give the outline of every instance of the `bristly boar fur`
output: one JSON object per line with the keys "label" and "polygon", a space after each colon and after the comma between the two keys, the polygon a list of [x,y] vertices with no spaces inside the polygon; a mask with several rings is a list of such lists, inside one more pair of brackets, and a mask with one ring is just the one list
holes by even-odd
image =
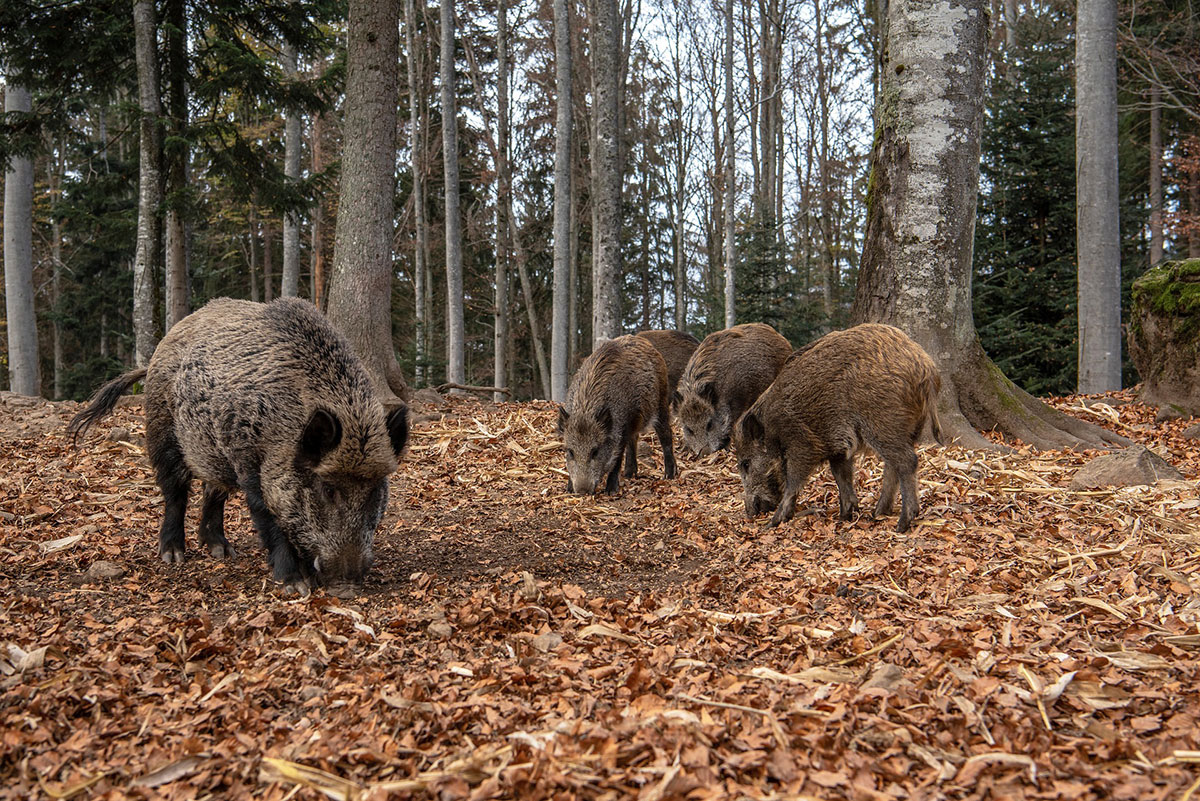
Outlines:
{"label": "bristly boar fur", "polygon": [[668,381],[668,394],[673,397],[683,372],[688,362],[700,343],[698,339],[689,333],[676,330],[644,330],[635,334],[646,339],[656,348],[663,357],[667,367]]}
{"label": "bristly boar fur", "polygon": [[735,326],[709,335],[694,352],[681,377],[673,405],[682,426],[682,442],[695,454],[706,455],[728,447],[734,423],[771,383],[792,351],[790,343],[770,326],[762,323],[749,323]]}
{"label": "bristly boar fur", "polygon": [[653,424],[664,453],[664,477],[670,479],[677,474],[672,445],[666,363],[661,355],[645,338],[627,335],[602,343],[582,364],[572,380],[565,405],[559,409],[558,430],[564,442],[568,476],[567,492],[593,494],[604,480],[606,493],[613,494],[618,490],[622,456],[626,454],[624,476],[631,477],[637,473],[637,435]]}
{"label": "bristly boar fur", "polygon": [[223,529],[223,510],[228,494],[238,488],[245,494],[254,524],[267,551],[274,576],[288,591],[306,595],[314,583],[323,582],[332,594],[355,594],[373,560],[373,536],[386,506],[389,474],[395,470],[408,435],[407,407],[402,406],[385,415],[369,377],[352,348],[319,311],[306,301],[288,297],[266,304],[217,298],[173,326],[157,347],[147,368],[132,370],[101,388],[88,406],[71,421],[70,430],[76,437],[109,412],[121,394],[145,378],[146,445],[165,503],[158,553],[166,563],[183,561],[185,548],[183,528],[191,478],[204,482],[198,540],[217,558],[233,554]]}
{"label": "bristly boar fur", "polygon": [[933,361],[922,348],[901,331],[888,325],[863,324],[844,331],[830,333],[791,356],[770,388],[766,390],[737,423],[735,438],[747,516],[775,509],[770,525],[775,526],[794,517],[797,495],[812,472],[827,459],[839,490],[840,518],[848,521],[859,509],[853,482],[854,458],[865,446],[875,451],[885,463],[876,516],[890,515],[898,484],[903,502],[897,530],[906,531],[919,511],[914,447],[927,423],[935,440],[943,441],[936,406],[941,381]]}

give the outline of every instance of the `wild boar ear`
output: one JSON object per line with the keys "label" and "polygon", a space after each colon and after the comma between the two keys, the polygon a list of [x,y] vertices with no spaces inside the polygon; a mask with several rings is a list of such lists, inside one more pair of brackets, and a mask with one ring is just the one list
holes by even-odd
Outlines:
{"label": "wild boar ear", "polygon": [[558,405],[558,412],[557,429],[560,436],[564,433],[566,426],[570,416],[563,405]]}
{"label": "wild boar ear", "polygon": [[611,427],[613,419],[611,409],[606,405],[596,414],[596,419],[602,428],[607,429]]}
{"label": "wild boar ear", "polygon": [[748,441],[753,441],[762,439],[765,434],[765,429],[761,421],[755,413],[751,412],[747,412],[742,418],[739,425],[741,430],[742,438]]}
{"label": "wild boar ear", "polygon": [[716,407],[717,401],[717,394],[715,384],[710,381],[699,388],[698,395],[712,405]]}
{"label": "wild boar ear", "polygon": [[403,451],[407,442],[409,434],[408,407],[403,405],[392,410],[387,416],[385,422],[392,448],[398,458]]}
{"label": "wild boar ear", "polygon": [[324,409],[318,409],[313,412],[300,438],[296,460],[297,464],[305,467],[312,468],[319,464],[323,458],[339,444],[342,437],[342,425],[336,416]]}

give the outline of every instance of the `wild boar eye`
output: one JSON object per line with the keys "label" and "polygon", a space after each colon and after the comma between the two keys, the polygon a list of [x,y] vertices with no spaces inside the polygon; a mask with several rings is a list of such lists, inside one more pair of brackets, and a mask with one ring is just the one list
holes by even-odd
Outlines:
{"label": "wild boar eye", "polygon": [[591,451],[590,458],[593,459],[597,458],[599,453],[599,446],[593,448]]}
{"label": "wild boar eye", "polygon": [[574,459],[574,454],[573,449],[567,449],[567,450],[566,454],[568,459]]}
{"label": "wild boar eye", "polygon": [[740,462],[739,468],[742,473],[747,473],[750,467],[750,463],[748,459],[745,459]]}
{"label": "wild boar eye", "polygon": [[710,419],[707,424],[706,429],[710,432],[713,428],[713,423]]}

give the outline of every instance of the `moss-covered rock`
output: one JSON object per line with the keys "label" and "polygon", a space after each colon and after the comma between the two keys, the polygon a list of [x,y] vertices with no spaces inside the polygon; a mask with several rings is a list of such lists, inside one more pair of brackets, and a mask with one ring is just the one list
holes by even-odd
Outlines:
{"label": "moss-covered rock", "polygon": [[1147,403],[1177,407],[1189,414],[1200,414],[1200,259],[1166,263],[1148,271],[1135,282],[1132,289],[1133,305],[1128,342],[1130,356],[1143,380],[1141,399]]}

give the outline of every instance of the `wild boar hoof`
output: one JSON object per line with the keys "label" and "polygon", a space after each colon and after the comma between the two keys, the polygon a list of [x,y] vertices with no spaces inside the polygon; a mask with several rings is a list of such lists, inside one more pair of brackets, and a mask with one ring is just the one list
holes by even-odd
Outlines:
{"label": "wild boar hoof", "polygon": [[843,521],[851,521],[858,515],[860,510],[858,506],[856,505],[840,511],[839,519]]}
{"label": "wild boar hoof", "polygon": [[912,519],[901,516],[896,529],[898,533],[903,533],[907,531],[911,526]]}
{"label": "wild boar hoof", "polygon": [[177,563],[182,563],[185,557],[183,549],[179,548],[166,548],[160,550],[160,557],[164,563],[168,564]]}
{"label": "wild boar hoof", "polygon": [[302,577],[296,579],[284,582],[283,586],[284,596],[296,595],[300,598],[307,598],[311,593],[311,589],[308,581]]}
{"label": "wild boar hoof", "polygon": [[235,554],[234,549],[227,543],[213,543],[208,546],[208,550],[211,556],[218,559],[233,558]]}

